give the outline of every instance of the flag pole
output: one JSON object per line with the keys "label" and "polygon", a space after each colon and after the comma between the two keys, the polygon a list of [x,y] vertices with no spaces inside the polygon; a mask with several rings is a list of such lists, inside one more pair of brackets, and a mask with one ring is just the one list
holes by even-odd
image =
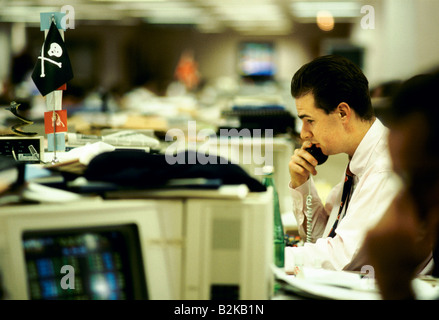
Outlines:
{"label": "flag pole", "polygon": [[[54,164],[58,162],[59,162],[56,155],[57,148],[56,129],[56,110],[55,112],[56,100],[57,96],[56,96],[55,92],[52,92],[53,96],[53,111],[52,115],[53,131],[53,139],[54,153],[53,158],[51,163]],[[52,14],[51,17],[51,22],[53,22],[56,26],[56,22],[54,14]]]}
{"label": "flag pole", "polygon": [[56,155],[57,147],[56,130],[56,119],[55,102],[53,105],[53,113],[52,117],[53,127],[53,136],[54,142],[53,140],[54,150],[54,155],[52,160],[52,164],[59,162]]}

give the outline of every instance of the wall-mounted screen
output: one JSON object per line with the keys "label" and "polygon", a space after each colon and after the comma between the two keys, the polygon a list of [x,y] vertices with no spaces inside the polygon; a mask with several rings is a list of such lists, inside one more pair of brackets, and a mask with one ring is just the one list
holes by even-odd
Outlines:
{"label": "wall-mounted screen", "polygon": [[273,78],[276,72],[275,57],[275,51],[274,44],[270,42],[242,42],[239,44],[238,57],[238,71],[240,76],[253,79],[254,80],[268,80]]}

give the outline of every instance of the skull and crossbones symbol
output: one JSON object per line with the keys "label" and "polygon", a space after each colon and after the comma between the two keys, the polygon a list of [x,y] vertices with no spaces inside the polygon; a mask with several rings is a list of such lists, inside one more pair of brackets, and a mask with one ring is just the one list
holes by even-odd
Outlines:
{"label": "skull and crossbones symbol", "polygon": [[[40,55],[37,59],[41,59],[41,72],[40,77],[45,77],[44,62],[45,61],[47,61],[53,64],[54,64],[60,68],[62,68],[62,64],[61,62],[57,62],[49,58],[44,57],[44,43],[43,45],[41,57]],[[50,56],[61,57],[63,51],[61,47],[58,43],[54,42],[52,44],[51,42],[49,49],[46,53]]]}

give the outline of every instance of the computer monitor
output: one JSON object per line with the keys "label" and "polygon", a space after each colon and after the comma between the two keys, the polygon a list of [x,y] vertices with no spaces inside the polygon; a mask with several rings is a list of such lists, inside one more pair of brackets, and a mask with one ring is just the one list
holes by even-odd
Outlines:
{"label": "computer monitor", "polygon": [[[181,276],[181,246],[176,245],[181,239],[181,203],[175,201],[143,200],[90,200],[58,204],[29,205],[2,207],[0,214],[0,275],[5,299],[20,300],[35,299],[39,300],[74,299],[102,299],[106,300],[121,299],[179,299]],[[168,246],[168,237],[170,242],[173,246]]]}
{"label": "computer monitor", "polygon": [[1,206],[0,215],[0,273],[5,299],[17,300],[40,299],[140,299],[160,300],[239,299],[249,300],[269,298],[272,292],[272,237],[273,209],[271,191],[250,193],[244,198],[237,194],[207,195],[192,193],[188,198],[186,189],[180,196],[173,197],[167,192],[153,192],[151,199],[145,199],[145,195],[139,195],[143,199],[121,200],[85,200],[62,203]]}
{"label": "computer monitor", "polygon": [[25,257],[27,280],[29,291],[29,298],[33,300],[83,299],[90,300],[106,300],[147,299],[148,297],[145,285],[145,276],[138,227],[135,223],[130,224],[66,229],[23,231],[22,240]]}
{"label": "computer monitor", "polygon": [[275,56],[275,51],[274,44],[270,42],[242,42],[239,44],[238,55],[238,71],[241,77],[257,81],[261,81],[272,80],[276,73]]}

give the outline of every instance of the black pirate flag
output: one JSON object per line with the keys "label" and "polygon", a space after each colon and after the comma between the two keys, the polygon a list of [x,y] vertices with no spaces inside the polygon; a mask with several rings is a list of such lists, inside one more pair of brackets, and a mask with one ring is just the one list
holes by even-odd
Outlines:
{"label": "black pirate flag", "polygon": [[73,78],[73,73],[68,54],[63,40],[54,22],[52,21],[51,25],[42,48],[41,53],[35,66],[32,74],[32,78],[40,93],[44,96],[53,91],[56,90]]}

